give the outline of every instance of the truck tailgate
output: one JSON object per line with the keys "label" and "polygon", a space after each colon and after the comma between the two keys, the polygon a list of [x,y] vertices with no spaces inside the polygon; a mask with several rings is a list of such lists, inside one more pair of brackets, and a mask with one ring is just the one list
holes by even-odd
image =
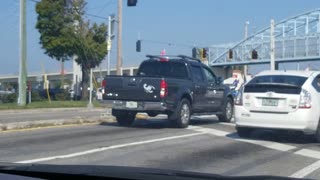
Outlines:
{"label": "truck tailgate", "polygon": [[103,96],[104,101],[105,100],[115,100],[138,101],[159,101],[160,99],[159,95],[160,91],[160,84],[161,78],[153,77],[131,76],[107,76],[105,79],[106,83],[105,92]]}

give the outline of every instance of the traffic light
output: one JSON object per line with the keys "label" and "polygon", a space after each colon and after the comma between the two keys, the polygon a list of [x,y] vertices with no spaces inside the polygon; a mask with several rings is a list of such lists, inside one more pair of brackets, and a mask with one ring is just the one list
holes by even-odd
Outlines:
{"label": "traffic light", "polygon": [[137,0],[127,0],[127,6],[131,7],[132,6],[136,6],[137,2]]}
{"label": "traffic light", "polygon": [[229,60],[233,59],[233,52],[230,48],[228,52],[228,58]]}
{"label": "traffic light", "polygon": [[208,49],[204,48],[202,50],[202,57],[204,60],[207,56],[207,50]]}
{"label": "traffic light", "polygon": [[203,48],[200,48],[199,51],[199,58],[202,59],[203,57]]}
{"label": "traffic light", "polygon": [[136,45],[136,52],[141,52],[141,40],[137,40]]}
{"label": "traffic light", "polygon": [[258,53],[255,49],[253,50],[252,51],[252,56],[251,54],[252,59],[258,59]]}
{"label": "traffic light", "polygon": [[193,58],[197,58],[197,49],[194,47],[192,50],[192,56]]}

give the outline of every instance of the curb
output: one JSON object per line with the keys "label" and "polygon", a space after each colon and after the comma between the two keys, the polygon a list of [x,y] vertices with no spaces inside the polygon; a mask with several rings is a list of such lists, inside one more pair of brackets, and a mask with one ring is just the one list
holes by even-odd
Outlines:
{"label": "curb", "polygon": [[50,127],[66,125],[77,125],[92,123],[96,123],[100,124],[105,123],[115,122],[115,120],[113,116],[108,115],[108,116],[92,117],[88,118],[86,117],[81,117],[69,119],[46,120],[31,121],[19,122],[0,124],[0,132],[3,132],[11,130],[17,130],[28,129],[46,127]]}
{"label": "curb", "polygon": [[96,107],[91,109],[89,108],[84,108],[80,107],[82,108],[46,108],[28,109],[20,109],[4,110],[0,110],[0,114],[5,113],[26,113],[43,112],[48,112],[67,111],[86,111],[84,112],[97,111],[102,112],[110,108],[106,108]]}

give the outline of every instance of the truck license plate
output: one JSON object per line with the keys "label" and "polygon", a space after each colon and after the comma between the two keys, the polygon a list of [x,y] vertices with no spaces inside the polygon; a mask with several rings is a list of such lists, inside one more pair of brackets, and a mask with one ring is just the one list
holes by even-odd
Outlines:
{"label": "truck license plate", "polygon": [[262,106],[278,106],[278,99],[262,99]]}
{"label": "truck license plate", "polygon": [[138,107],[138,103],[133,101],[130,101],[126,102],[126,107],[129,108],[137,108]]}

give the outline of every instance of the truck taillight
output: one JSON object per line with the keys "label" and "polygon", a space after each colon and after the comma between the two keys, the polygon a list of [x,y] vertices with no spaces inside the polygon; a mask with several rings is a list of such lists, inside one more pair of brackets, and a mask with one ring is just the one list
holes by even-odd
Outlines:
{"label": "truck taillight", "polygon": [[301,93],[300,94],[299,108],[307,109],[311,108],[311,94],[306,90],[302,89]]}
{"label": "truck taillight", "polygon": [[101,83],[101,87],[104,88],[105,88],[107,84],[106,80],[103,80]]}
{"label": "truck taillight", "polygon": [[162,79],[160,82],[160,97],[163,98],[167,96],[168,94],[168,85],[166,81]]}
{"label": "truck taillight", "polygon": [[243,104],[243,92],[241,91],[239,91],[236,96],[235,99],[235,105],[242,106]]}

